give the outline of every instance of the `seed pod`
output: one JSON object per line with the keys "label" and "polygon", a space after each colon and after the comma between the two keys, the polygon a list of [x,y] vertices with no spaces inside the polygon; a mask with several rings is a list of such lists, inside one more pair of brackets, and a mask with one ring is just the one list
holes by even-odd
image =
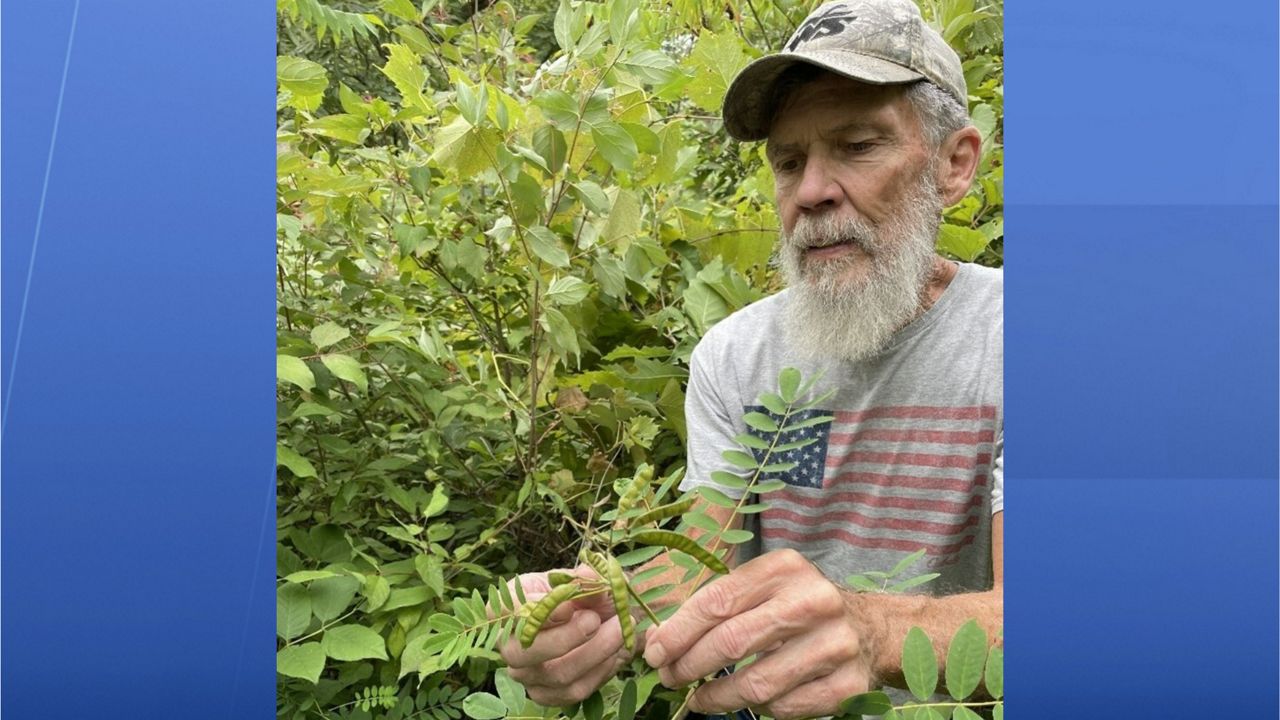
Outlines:
{"label": "seed pod", "polygon": [[693,557],[709,569],[719,574],[726,574],[730,571],[725,564],[693,539],[672,531],[660,530],[643,530],[632,533],[631,539],[643,545],[658,545],[683,552]]}
{"label": "seed pod", "polygon": [[541,627],[553,611],[563,602],[575,596],[578,592],[576,585],[569,583],[555,587],[532,607],[519,638],[521,646],[526,649],[531,646]]}
{"label": "seed pod", "polygon": [[690,509],[696,500],[695,496],[691,495],[684,499],[654,508],[628,521],[628,527],[641,527],[647,524],[657,522],[684,514]]}
{"label": "seed pod", "polygon": [[626,513],[636,506],[644,489],[648,487],[652,480],[654,470],[649,464],[642,464],[637,471],[629,485],[620,497],[616,512],[617,519],[614,523],[614,529],[625,529],[627,523],[623,517]]}
{"label": "seed pod", "polygon": [[552,587],[557,587],[574,581],[576,578],[572,573],[560,571],[552,571],[548,573],[548,581]]}
{"label": "seed pod", "polygon": [[630,602],[625,575],[619,562],[613,556],[600,553],[590,553],[588,557],[588,563],[609,585],[611,598],[618,616],[625,648],[629,651],[633,650],[635,645],[635,632],[634,621],[630,613]]}

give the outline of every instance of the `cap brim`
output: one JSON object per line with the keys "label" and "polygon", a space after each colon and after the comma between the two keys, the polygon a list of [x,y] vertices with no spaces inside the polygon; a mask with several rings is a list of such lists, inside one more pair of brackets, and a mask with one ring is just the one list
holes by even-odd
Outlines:
{"label": "cap brim", "polygon": [[827,50],[773,55],[758,59],[745,67],[732,82],[725,96],[722,113],[727,132],[734,138],[744,141],[761,140],[767,137],[777,101],[775,85],[780,75],[790,66],[801,63],[813,65],[856,80],[872,84],[902,84],[924,79],[924,75],[895,63],[872,56],[849,52]]}

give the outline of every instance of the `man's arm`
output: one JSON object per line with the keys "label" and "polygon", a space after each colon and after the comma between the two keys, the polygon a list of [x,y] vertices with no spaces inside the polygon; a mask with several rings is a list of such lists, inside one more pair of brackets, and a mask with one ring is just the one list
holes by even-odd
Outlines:
{"label": "man's arm", "polygon": [[901,684],[901,644],[911,626],[920,626],[933,640],[942,663],[952,634],[967,620],[975,617],[991,637],[1002,624],[1003,515],[993,515],[992,539],[995,588],[987,592],[936,598],[853,593],[836,586],[798,553],[786,550],[772,552],[751,561],[696,592],[668,622],[648,633],[645,660],[658,669],[665,686],[684,686],[750,656],[758,655],[756,662],[728,676],[704,684],[691,699],[690,708],[703,713],[725,712],[745,707],[759,708],[778,719],[831,715],[843,699],[886,683]]}

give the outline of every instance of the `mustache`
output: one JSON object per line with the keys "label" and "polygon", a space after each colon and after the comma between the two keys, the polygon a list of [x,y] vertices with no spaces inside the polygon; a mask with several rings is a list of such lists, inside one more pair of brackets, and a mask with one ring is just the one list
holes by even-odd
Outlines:
{"label": "mustache", "polygon": [[840,244],[854,244],[868,254],[874,253],[876,247],[874,229],[866,223],[853,218],[839,218],[828,215],[816,216],[803,216],[797,220],[796,224],[790,233],[783,233],[783,240],[789,247],[799,250],[825,247]]}

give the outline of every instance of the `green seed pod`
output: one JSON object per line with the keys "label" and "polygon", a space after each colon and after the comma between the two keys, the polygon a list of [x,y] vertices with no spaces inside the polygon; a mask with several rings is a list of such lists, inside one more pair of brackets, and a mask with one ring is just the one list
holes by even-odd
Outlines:
{"label": "green seed pod", "polygon": [[573,583],[556,586],[531,608],[519,638],[521,646],[527,649],[532,645],[542,625],[556,608],[562,603],[578,594],[578,588]]}
{"label": "green seed pod", "polygon": [[696,500],[695,496],[691,495],[684,499],[652,509],[628,521],[628,527],[639,527],[681,515],[688,511]]}
{"label": "green seed pod", "polygon": [[548,573],[548,581],[552,587],[558,587],[574,581],[576,578],[572,573],[560,571],[552,571]]}
{"label": "green seed pod", "polygon": [[724,563],[694,540],[678,533],[662,530],[641,530],[631,534],[631,539],[643,545],[658,545],[683,552],[693,557],[709,569],[719,574],[727,574],[730,570]]}
{"label": "green seed pod", "polygon": [[609,585],[611,599],[618,616],[625,648],[631,652],[634,648],[636,642],[634,620],[630,613],[630,602],[626,578],[619,562],[612,556],[601,553],[591,553],[588,557],[588,563]]}
{"label": "green seed pod", "polygon": [[613,527],[618,530],[625,529],[628,523],[623,516],[637,505],[644,491],[651,484],[654,471],[651,465],[642,464],[638,469],[632,480],[620,497],[616,512],[616,519]]}

